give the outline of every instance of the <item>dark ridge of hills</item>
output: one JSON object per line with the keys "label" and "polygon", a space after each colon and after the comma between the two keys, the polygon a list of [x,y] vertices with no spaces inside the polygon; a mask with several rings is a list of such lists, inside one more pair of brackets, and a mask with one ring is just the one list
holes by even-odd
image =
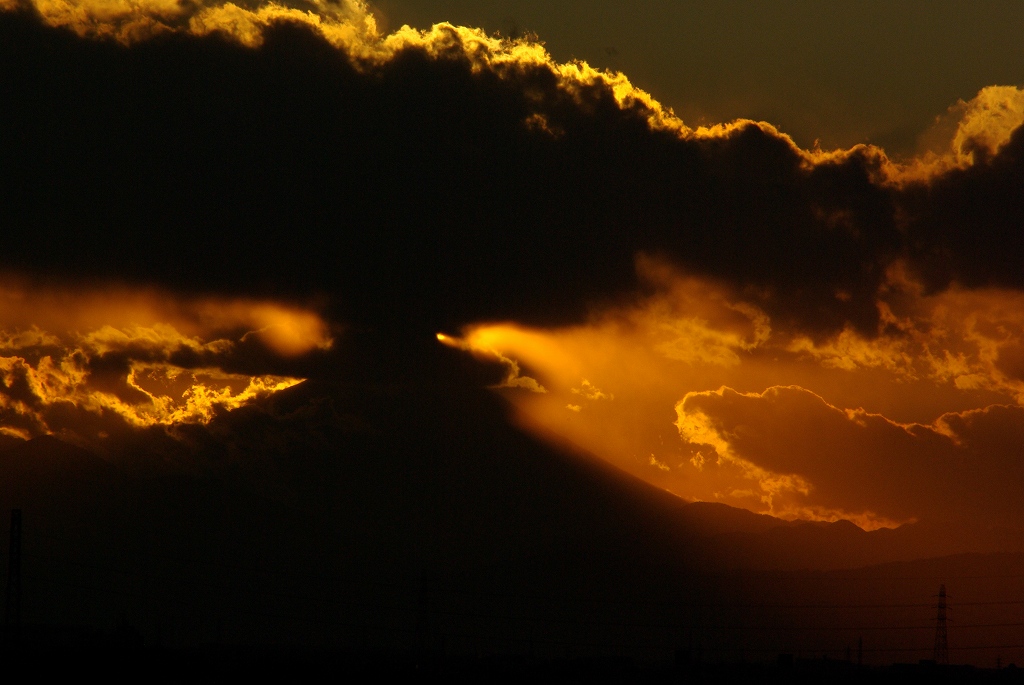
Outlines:
{"label": "dark ridge of hills", "polygon": [[227,414],[189,438],[200,447],[186,468],[169,468],[165,442],[141,440],[104,459],[50,437],[32,440],[0,453],[0,509],[24,509],[23,613],[27,622],[111,627],[128,621],[147,637],[173,646],[209,642],[363,645],[367,648],[409,650],[440,640],[452,651],[522,653],[528,646],[557,655],[559,649],[671,654],[684,642],[698,640],[707,648],[737,643],[736,634],[711,631],[718,621],[768,621],[753,591],[798,602],[808,591],[804,578],[826,578],[824,570],[904,560],[936,546],[912,528],[868,533],[844,522],[829,525],[791,523],[712,503],[687,503],[584,453],[551,445],[512,426],[503,400],[484,389],[459,357],[432,348],[406,357],[393,376],[335,383],[303,383],[267,405]]}
{"label": "dark ridge of hills", "polygon": [[736,533],[759,534],[774,528],[793,525],[792,522],[762,514],[757,514],[744,509],[736,508],[722,503],[697,501],[687,504],[684,510],[684,515],[704,536]]}
{"label": "dark ridge of hills", "polygon": [[72,482],[80,479],[101,478],[109,476],[114,469],[109,463],[90,451],[60,440],[56,437],[45,435],[26,441],[19,441],[0,452],[3,467],[8,474],[28,483],[39,483]]}
{"label": "dark ridge of hills", "polygon": [[47,435],[22,442],[0,452],[0,504],[5,512],[17,507],[29,512],[35,521],[46,521],[50,524],[79,528],[104,509],[105,503],[119,497],[125,491],[127,483],[121,470],[89,451]]}
{"label": "dark ridge of hills", "polygon": [[720,567],[756,570],[828,570],[866,566],[896,560],[907,560],[947,553],[951,550],[925,536],[920,528],[910,525],[893,530],[885,528],[868,532],[847,521],[842,520],[831,523],[809,522],[782,522],[778,525],[765,525],[759,530],[741,529],[725,530],[700,541],[697,545]]}

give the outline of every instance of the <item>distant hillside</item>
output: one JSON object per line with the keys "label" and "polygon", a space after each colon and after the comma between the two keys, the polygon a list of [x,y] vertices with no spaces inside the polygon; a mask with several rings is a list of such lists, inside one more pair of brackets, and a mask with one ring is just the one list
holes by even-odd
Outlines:
{"label": "distant hillside", "polygon": [[[941,553],[943,541],[919,525],[867,533],[848,523],[816,524],[787,522],[714,503],[687,503],[588,455],[546,443],[512,426],[501,398],[462,379],[461,360],[440,352],[435,375],[408,382],[329,386],[305,383],[283,394],[270,406],[218,417],[204,440],[189,461],[168,457],[168,437],[139,437],[128,447],[100,456],[46,436],[0,451],[0,508],[24,510],[23,616],[27,622],[114,627],[127,620],[149,640],[185,645],[220,639],[234,642],[363,645],[369,648],[411,650],[425,640],[455,651],[606,652],[671,655],[684,644],[708,650],[784,649],[807,641],[765,637],[786,621],[804,624],[769,605],[833,602],[854,586],[845,602],[892,603],[927,603],[937,589],[936,572],[921,582],[893,585],[892,574],[921,575],[912,558]],[[850,621],[834,613],[821,619],[829,631]],[[820,636],[832,646],[848,639],[825,631]],[[291,436],[285,441],[264,438],[270,421],[276,434]],[[883,562],[909,563],[908,571],[876,566]],[[871,586],[872,574],[891,579]],[[835,571],[872,566],[876,571]]]}

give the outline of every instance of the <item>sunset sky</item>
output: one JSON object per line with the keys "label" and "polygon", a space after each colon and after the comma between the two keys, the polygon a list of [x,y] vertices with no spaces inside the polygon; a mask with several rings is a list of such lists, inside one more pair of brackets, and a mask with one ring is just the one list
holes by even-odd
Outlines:
{"label": "sunset sky", "polygon": [[479,377],[510,403],[514,424],[557,445],[564,440],[688,501],[715,501],[788,519],[850,520],[868,531],[920,520],[1024,532],[1024,80],[1024,4],[1009,2],[963,3],[661,2],[564,4],[535,2],[296,0],[284,3],[148,0],[0,0],[0,103],[0,201],[8,243],[0,257],[0,434],[13,441],[49,434],[109,456],[138,431],[174,435],[307,380],[352,388],[421,382],[421,367],[452,351],[478,359]]}

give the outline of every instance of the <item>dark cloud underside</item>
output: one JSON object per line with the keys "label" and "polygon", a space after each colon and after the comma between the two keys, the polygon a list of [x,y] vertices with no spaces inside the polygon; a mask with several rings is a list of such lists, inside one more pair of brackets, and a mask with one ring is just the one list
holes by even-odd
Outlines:
{"label": "dark cloud underside", "polygon": [[[129,47],[48,28],[27,14],[0,14],[0,59],[4,62],[0,187],[9,237],[3,267],[82,276],[154,281],[176,288],[261,292],[338,292],[349,316],[417,321],[432,328],[477,318],[516,317],[533,321],[579,319],[587,302],[621,292],[633,283],[633,260],[639,250],[664,256],[686,269],[748,285],[770,312],[831,330],[849,321],[869,330],[875,322],[872,296],[889,261],[905,251],[904,236],[895,225],[896,192],[874,181],[880,157],[870,150],[811,166],[788,140],[750,123],[717,137],[687,139],[669,131],[651,131],[643,105],[622,108],[602,81],[569,94],[546,63],[524,63],[501,69],[474,69],[459,43],[439,56],[410,45],[376,67],[356,69],[347,55],[302,25],[279,23],[267,30],[262,46],[250,49],[221,36],[164,35]],[[527,121],[542,114],[548,130]]]}

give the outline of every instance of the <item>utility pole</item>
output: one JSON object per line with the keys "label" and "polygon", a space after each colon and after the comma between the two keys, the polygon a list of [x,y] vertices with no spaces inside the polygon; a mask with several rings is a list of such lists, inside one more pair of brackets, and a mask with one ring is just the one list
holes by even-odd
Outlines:
{"label": "utility pole", "polygon": [[21,509],[12,509],[11,514],[8,559],[9,559],[7,580],[5,614],[5,626],[9,631],[17,628],[20,624],[21,586],[21,548],[22,514]]}
{"label": "utility pole", "polygon": [[947,599],[945,586],[941,583],[938,597],[937,612],[937,619],[934,648],[934,660],[936,664],[948,665],[949,661],[948,656],[947,622]]}

